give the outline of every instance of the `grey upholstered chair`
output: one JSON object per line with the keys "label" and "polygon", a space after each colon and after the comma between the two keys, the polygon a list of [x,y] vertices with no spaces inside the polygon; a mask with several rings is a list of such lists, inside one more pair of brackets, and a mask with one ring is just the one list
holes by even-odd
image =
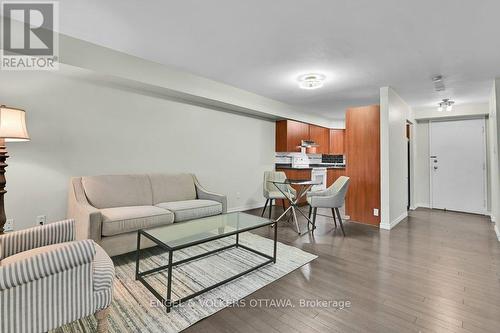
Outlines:
{"label": "grey upholstered chair", "polygon": [[317,210],[319,208],[331,208],[333,217],[335,224],[335,228],[337,227],[336,214],[338,218],[343,235],[345,236],[342,220],[339,210],[344,204],[346,195],[349,185],[350,177],[340,176],[328,189],[321,191],[309,192],[307,195],[307,200],[310,206],[309,215],[309,219],[313,214],[313,231],[316,227],[315,224],[316,220]]}
{"label": "grey upholstered chair", "polygon": [[73,220],[67,220],[10,233],[0,235],[0,302],[8,311],[0,311],[0,332],[45,332],[84,317],[94,314],[98,322],[97,329],[99,333],[107,331],[108,308],[112,302],[114,271],[113,262],[103,249],[92,240],[75,241],[75,224]]}
{"label": "grey upholstered chair", "polygon": [[[267,199],[261,215],[262,216],[264,215],[266,208],[269,202],[269,219],[271,219],[272,214],[272,210],[273,200],[282,200],[283,208],[285,210],[285,201],[286,197],[271,181],[285,181],[287,178],[285,173],[281,171],[266,171],[264,174],[263,192],[263,196]],[[290,194],[291,198],[295,198],[296,194],[296,190],[289,185],[283,184],[276,185],[286,194]]]}

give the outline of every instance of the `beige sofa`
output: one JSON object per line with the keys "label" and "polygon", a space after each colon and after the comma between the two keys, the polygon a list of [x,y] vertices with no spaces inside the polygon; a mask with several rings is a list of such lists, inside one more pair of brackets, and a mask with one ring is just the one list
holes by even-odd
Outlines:
{"label": "beige sofa", "polygon": [[[195,176],[191,174],[138,174],[136,175],[112,175],[77,177],[71,179],[68,204],[68,217],[76,220],[76,231],[77,239],[92,239],[102,246],[110,256],[118,255],[136,250],[137,230],[144,228],[149,228],[197,218],[226,213],[227,205],[225,196],[207,191],[199,183]],[[144,241],[144,247],[153,246],[151,242]]]}

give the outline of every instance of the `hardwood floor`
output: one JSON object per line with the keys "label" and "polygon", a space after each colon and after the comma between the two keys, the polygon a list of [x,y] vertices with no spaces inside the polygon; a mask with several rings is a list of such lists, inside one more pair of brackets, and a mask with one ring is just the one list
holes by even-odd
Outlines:
{"label": "hardwood floor", "polygon": [[[317,219],[318,228],[315,233],[299,236],[288,226],[279,226],[279,241],[318,255],[318,259],[259,290],[245,299],[247,306],[227,308],[189,328],[187,332],[371,332],[500,332],[500,242],[496,239],[492,224],[487,217],[475,215],[419,209],[410,213],[409,217],[390,232],[366,225],[345,222],[346,238],[342,237],[340,229],[334,231],[332,219],[321,216]],[[327,308],[303,308],[299,306],[300,299],[341,300],[351,301],[351,306],[342,310]],[[290,299],[296,307],[248,306],[251,300]],[[270,238],[273,231],[265,227],[256,233]],[[249,212],[260,215],[260,209]],[[317,213],[328,214],[327,209]],[[281,213],[278,207],[274,213]]]}

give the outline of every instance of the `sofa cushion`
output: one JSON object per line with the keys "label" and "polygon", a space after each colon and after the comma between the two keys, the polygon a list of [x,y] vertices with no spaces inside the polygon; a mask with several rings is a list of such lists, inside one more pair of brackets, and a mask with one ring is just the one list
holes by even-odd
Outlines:
{"label": "sofa cushion", "polygon": [[192,200],[197,199],[193,176],[190,174],[149,174],[153,196],[153,204],[176,201]]}
{"label": "sofa cushion", "polygon": [[173,212],[175,216],[175,222],[182,221],[190,220],[198,218],[221,214],[222,212],[222,204],[218,202],[210,200],[189,200],[170,202],[166,202],[157,204],[156,206]]}
{"label": "sofa cushion", "polygon": [[102,229],[102,236],[111,236],[138,230],[140,229],[173,223],[174,219],[174,214],[167,210],[153,206],[132,206],[128,207],[108,208],[100,210],[103,218]]}
{"label": "sofa cushion", "polygon": [[99,209],[108,208],[130,206],[139,206],[152,205],[152,191],[150,181],[148,175],[104,175],[102,176],[92,176],[82,177],[82,184],[90,204]]}

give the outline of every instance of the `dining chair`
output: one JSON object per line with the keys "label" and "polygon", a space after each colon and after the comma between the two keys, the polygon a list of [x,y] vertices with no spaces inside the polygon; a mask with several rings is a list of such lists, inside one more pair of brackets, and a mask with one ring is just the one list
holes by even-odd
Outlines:
{"label": "dining chair", "polygon": [[263,192],[263,196],[267,199],[261,215],[263,217],[268,204],[269,202],[269,219],[271,219],[272,213],[272,209],[273,201],[278,200],[282,200],[283,209],[285,209],[285,199],[288,199],[278,190],[277,186],[285,193],[290,193],[293,199],[296,195],[296,190],[287,184],[273,184],[272,181],[284,181],[287,179],[286,174],[282,171],[264,171]]}
{"label": "dining chair", "polygon": [[349,187],[350,178],[345,176],[341,176],[328,188],[326,190],[309,192],[307,195],[307,201],[310,205],[309,216],[313,215],[313,231],[316,227],[316,217],[318,208],[329,208],[331,209],[336,229],[337,226],[337,217],[343,234],[345,237],[345,233],[341,216],[339,210],[339,208],[343,206],[345,202],[345,198]]}

